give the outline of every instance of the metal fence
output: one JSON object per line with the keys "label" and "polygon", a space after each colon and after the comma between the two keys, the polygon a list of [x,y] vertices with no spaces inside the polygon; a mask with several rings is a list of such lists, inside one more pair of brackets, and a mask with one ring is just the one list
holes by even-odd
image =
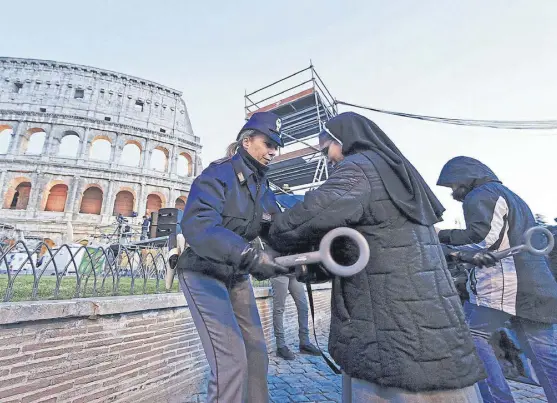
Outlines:
{"label": "metal fence", "polygon": [[[54,248],[50,243],[42,241],[32,242],[22,240],[7,242],[0,240],[0,302],[30,300],[63,299],[106,296],[149,294],[180,291],[178,281],[174,280],[170,288],[166,289],[165,278],[169,267],[168,263],[169,247],[164,237],[140,242],[107,244],[63,244]],[[271,282],[252,279],[254,287],[269,287]]]}
{"label": "metal fence", "polygon": [[167,292],[164,281],[168,266],[168,248],[166,242],[159,240],[155,242],[146,241],[133,244],[64,244],[54,248],[41,241],[31,245],[22,240],[10,243],[3,243],[0,249],[0,298],[5,302],[16,300],[56,299],[111,295],[127,295],[139,293]]}

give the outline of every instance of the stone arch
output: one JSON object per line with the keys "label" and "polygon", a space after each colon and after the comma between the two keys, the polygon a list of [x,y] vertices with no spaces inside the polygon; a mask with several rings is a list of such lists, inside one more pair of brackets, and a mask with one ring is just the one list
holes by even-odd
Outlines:
{"label": "stone arch", "polygon": [[176,166],[176,173],[180,176],[186,176],[191,177],[193,174],[193,160],[190,154],[186,152],[181,152],[178,157],[178,160]]}
{"label": "stone arch", "polygon": [[86,214],[93,214],[100,215],[101,213],[103,201],[103,192],[99,185],[88,185],[83,193],[81,200],[80,208],[79,212]]}
{"label": "stone arch", "polygon": [[45,129],[37,127],[34,127],[27,130],[23,137],[21,141],[20,154],[37,155],[42,154],[47,135]]}
{"label": "stone arch", "polygon": [[113,210],[113,215],[117,216],[117,215],[121,214],[126,217],[131,217],[134,210],[135,200],[135,192],[129,188],[125,187],[120,189],[115,198]]}
{"label": "stone arch", "polygon": [[40,194],[40,205],[37,209],[41,211],[46,211],[46,205],[52,188],[57,185],[62,184],[66,185],[69,190],[70,181],[62,179],[50,179],[50,177],[47,177],[40,179],[40,184],[36,185],[43,189],[38,189]]}
{"label": "stone arch", "polygon": [[28,206],[29,197],[32,185],[30,179],[26,177],[16,177],[9,183],[8,188],[5,195],[3,208],[7,209],[26,210]]}
{"label": "stone arch", "polygon": [[146,212],[149,214],[157,211],[165,206],[165,199],[164,195],[159,192],[152,192],[147,196],[146,205]]}
{"label": "stone arch", "polygon": [[122,153],[120,159],[120,165],[135,167],[139,167],[141,163],[141,156],[143,148],[140,142],[135,140],[128,140],[122,149]]}
{"label": "stone arch", "polygon": [[71,158],[77,158],[79,153],[80,143],[81,139],[78,133],[72,130],[64,131],[60,139],[60,144],[58,152],[58,156],[62,157]]}
{"label": "stone arch", "polygon": [[13,129],[11,126],[4,124],[0,124],[0,154],[7,154],[9,151],[13,135]]}
{"label": "stone arch", "polygon": [[177,208],[184,211],[187,200],[187,197],[185,196],[179,196],[175,201],[175,208]]}
{"label": "stone arch", "polygon": [[143,151],[143,146],[141,142],[137,140],[130,139],[125,141],[125,145],[132,144],[136,145],[140,150],[141,151]]}
{"label": "stone arch", "polygon": [[17,187],[16,186],[14,197],[10,206],[10,209],[22,210],[26,210],[28,206],[31,189],[32,186],[30,181],[20,183]]}
{"label": "stone arch", "polygon": [[46,202],[44,207],[44,211],[63,212],[65,211],[65,207],[68,195],[68,185],[60,181],[54,181],[59,183],[53,184],[50,188],[47,194]]}
{"label": "stone arch", "polygon": [[89,154],[89,158],[93,160],[103,161],[107,162],[111,160],[111,155],[112,141],[110,137],[106,135],[97,135],[92,139]]}
{"label": "stone arch", "polygon": [[151,169],[161,172],[166,172],[168,168],[168,163],[169,153],[168,149],[161,146],[157,146],[152,150],[151,159],[149,165]]}

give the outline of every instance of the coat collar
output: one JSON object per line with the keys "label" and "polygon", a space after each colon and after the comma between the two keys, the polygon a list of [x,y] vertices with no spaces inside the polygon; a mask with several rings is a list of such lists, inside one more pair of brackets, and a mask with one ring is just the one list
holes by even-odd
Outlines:
{"label": "coat collar", "polygon": [[231,159],[232,164],[238,181],[242,184],[246,183],[249,177],[254,174],[252,170],[246,164],[241,156],[237,152]]}
{"label": "coat collar", "polygon": [[[256,201],[257,195],[257,186],[254,172],[249,168],[240,155],[237,152],[231,159],[232,165],[234,169],[236,177],[240,184],[243,185],[247,184],[251,195],[254,201]],[[265,179],[261,185],[261,195],[266,191],[267,181]]]}

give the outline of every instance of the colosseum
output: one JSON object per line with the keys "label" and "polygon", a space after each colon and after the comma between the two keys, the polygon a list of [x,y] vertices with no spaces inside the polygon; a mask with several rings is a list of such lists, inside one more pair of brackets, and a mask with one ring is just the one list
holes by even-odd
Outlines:
{"label": "colosseum", "polygon": [[113,224],[117,215],[132,217],[135,223],[144,215],[164,207],[183,208],[194,176],[201,170],[200,139],[194,135],[185,103],[179,91],[154,82],[124,74],[82,65],[51,61],[1,57],[0,62],[0,203],[0,223],[12,225],[30,235],[50,238],[56,242],[63,241],[70,222],[75,237],[85,237],[100,227]]}

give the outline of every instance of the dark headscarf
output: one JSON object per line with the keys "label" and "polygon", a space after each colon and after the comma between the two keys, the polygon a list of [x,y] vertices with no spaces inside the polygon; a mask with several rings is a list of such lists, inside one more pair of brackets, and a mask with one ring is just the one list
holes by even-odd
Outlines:
{"label": "dark headscarf", "polygon": [[392,201],[408,218],[423,225],[429,226],[441,221],[442,214],[445,210],[443,206],[433,193],[422,177],[413,166],[403,155],[390,139],[375,123],[363,116],[352,112],[346,112],[335,117],[326,123],[326,127],[336,138],[342,142],[342,151],[345,156],[361,152],[369,158],[377,170]]}

